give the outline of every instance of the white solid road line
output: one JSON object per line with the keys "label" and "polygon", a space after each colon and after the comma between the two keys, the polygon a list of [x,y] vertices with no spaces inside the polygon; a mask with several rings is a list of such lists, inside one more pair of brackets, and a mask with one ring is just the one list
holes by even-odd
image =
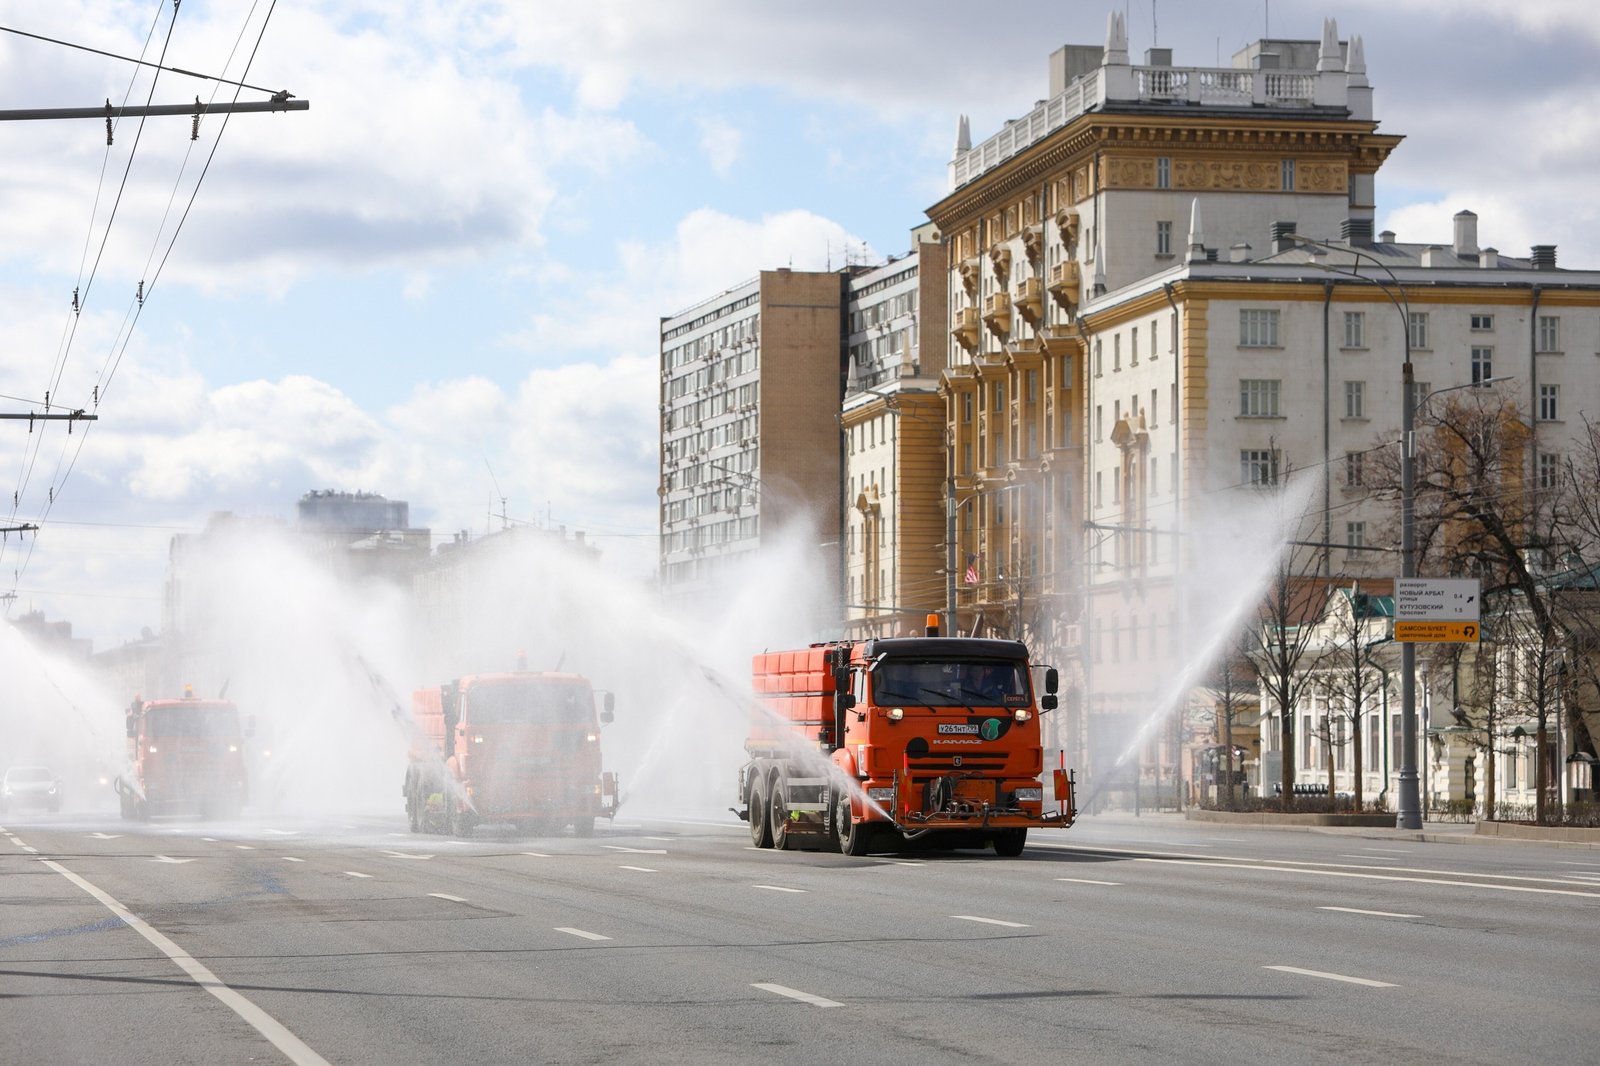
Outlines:
{"label": "white solid road line", "polygon": [[175,858],[167,856],[163,854],[156,854],[150,861],[168,864],[181,864],[195,861],[191,858]]}
{"label": "white solid road line", "polygon": [[237,844],[239,845],[235,845],[236,849],[241,850],[256,850],[254,846],[242,844]]}
{"label": "white solid road line", "polygon": [[[1389,874],[1363,873],[1315,868],[1305,864],[1278,866],[1259,865],[1222,861],[1201,861],[1190,859],[1163,859],[1137,856],[1133,861],[1193,866],[1218,867],[1229,869],[1266,871],[1282,873],[1301,873],[1325,876],[1401,882],[1538,894],[1551,894],[1589,898],[1600,898],[1600,893],[1530,887],[1532,886],[1495,884],[1485,881],[1461,881],[1439,878],[1405,877]],[[1480,876],[1503,879],[1508,875],[1485,874]],[[1554,883],[1583,883],[1558,881]]]}
{"label": "white solid road line", "polygon": [[790,893],[804,893],[808,890],[780,886],[761,884],[755,884],[750,887],[759,889]]}
{"label": "white solid road line", "polygon": [[925,863],[919,862],[901,860],[885,859],[874,859],[873,861],[879,864],[918,867],[926,865]]}
{"label": "white solid road line", "polygon": [[537,857],[551,857],[549,854],[545,853],[530,851],[526,851],[521,854],[526,856]]}
{"label": "white solid road line", "polygon": [[1421,918],[1423,915],[1388,912],[1333,906],[1322,906],[1317,909],[1354,914],[1408,919]]}
{"label": "white solid road line", "polygon": [[1029,928],[1027,924],[969,915],[952,915],[951,918],[1012,928]]}
{"label": "white solid road line", "polygon": [[1397,986],[1392,983],[1289,966],[1277,965],[1269,965],[1262,968],[1283,972],[1298,974],[1365,986],[1374,987],[1392,988]]}
{"label": "white solid road line", "polygon": [[130,911],[117,900],[71,871],[50,860],[39,860],[98,901],[165,955],[201,987],[235,1012],[297,1066],[329,1066],[326,1060],[297,1037],[282,1024],[251,1001],[222,982],[206,967],[182,950],[178,945]]}
{"label": "white solid road line", "polygon": [[300,863],[306,861],[302,858],[289,856],[283,856],[284,861]]}
{"label": "white solid road line", "polygon": [[644,849],[614,845],[602,845],[603,848],[628,853],[660,855],[666,855],[668,852],[664,849]]}
{"label": "white solid road line", "polygon": [[1123,883],[1099,880],[1057,877],[1056,881],[1093,885],[1110,886],[1121,886]]}
{"label": "white solid road line", "polygon": [[346,875],[357,878],[366,879],[370,879],[373,875],[365,873],[353,871],[344,871]]}
{"label": "white solid road line", "polygon": [[555,931],[564,933],[593,941],[609,941],[613,938],[604,935],[570,927],[555,927]]}
{"label": "white solid road line", "polygon": [[655,873],[660,871],[654,869],[637,866],[622,865],[617,868],[621,869],[640,872]]}
{"label": "white solid road line", "polygon": [[430,896],[453,902],[463,903],[468,902],[465,898],[443,893],[434,892],[429,894]]}
{"label": "white solid road line", "polygon": [[815,1006],[821,1008],[841,1007],[845,1004],[781,985],[770,983],[754,983],[753,987]]}

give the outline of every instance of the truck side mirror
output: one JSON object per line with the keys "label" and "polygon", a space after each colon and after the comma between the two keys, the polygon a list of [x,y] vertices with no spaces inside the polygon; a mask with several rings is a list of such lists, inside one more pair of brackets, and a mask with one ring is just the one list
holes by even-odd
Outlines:
{"label": "truck side mirror", "polygon": [[136,714],[130,711],[125,717],[125,728],[126,738],[137,738],[137,731],[138,719]]}
{"label": "truck side mirror", "polygon": [[1054,694],[1059,691],[1059,674],[1057,668],[1051,667],[1046,669],[1044,681],[1046,693]]}
{"label": "truck side mirror", "polygon": [[1041,712],[1055,710],[1058,705],[1058,698],[1056,694],[1052,693],[1046,693],[1040,700],[1040,706]]}
{"label": "truck side mirror", "polygon": [[599,721],[603,724],[611,724],[614,720],[614,704],[615,700],[614,693],[610,692],[604,693],[603,707],[599,716]]}

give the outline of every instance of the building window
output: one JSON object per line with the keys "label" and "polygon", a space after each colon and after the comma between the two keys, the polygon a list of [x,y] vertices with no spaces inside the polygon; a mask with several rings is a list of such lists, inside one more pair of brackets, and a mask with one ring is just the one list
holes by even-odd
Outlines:
{"label": "building window", "polygon": [[1365,419],[1364,402],[1365,383],[1361,381],[1348,381],[1344,382],[1345,419]]}
{"label": "building window", "polygon": [[1542,353],[1555,353],[1560,351],[1560,318],[1556,316],[1538,316],[1538,351]]}
{"label": "building window", "polygon": [[1275,310],[1257,309],[1240,309],[1240,347],[1278,347],[1278,336],[1279,312]]}
{"label": "building window", "polygon": [[[1489,347],[1475,346],[1471,348],[1471,383],[1476,384],[1483,382],[1492,377],[1493,348]],[[1420,395],[1425,395],[1419,390]]]}
{"label": "building window", "polygon": [[1137,365],[1139,360],[1139,343],[1138,326],[1133,326],[1130,330],[1130,365]]}
{"label": "building window", "polygon": [[1358,488],[1363,486],[1364,482],[1363,470],[1365,453],[1360,451],[1351,451],[1346,453],[1345,484],[1347,488]]}
{"label": "building window", "polygon": [[1493,329],[1493,315],[1484,313],[1475,313],[1470,315],[1470,328],[1474,331],[1488,331]]}
{"label": "building window", "polygon": [[1413,350],[1429,350],[1429,316],[1427,312],[1409,312],[1407,316],[1408,336],[1409,347]]}
{"label": "building window", "polygon": [[1095,475],[1095,505],[1097,508],[1103,506],[1103,471],[1097,471]]}
{"label": "building window", "polygon": [[1347,559],[1358,559],[1365,544],[1365,529],[1366,523],[1362,521],[1351,521],[1345,523],[1345,542],[1347,550]]}
{"label": "building window", "polygon": [[1538,486],[1542,489],[1554,489],[1558,483],[1560,470],[1560,457],[1553,453],[1547,453],[1541,452],[1538,456]]}
{"label": "building window", "polygon": [[1366,348],[1364,325],[1364,313],[1357,311],[1348,311],[1343,314],[1344,336],[1343,347],[1348,348]]}
{"label": "building window", "polygon": [[1156,256],[1172,256],[1172,221],[1156,221]]}
{"label": "building window", "polygon": [[1096,338],[1094,348],[1094,356],[1095,376],[1098,377],[1102,375],[1103,369],[1103,348],[1102,339]]}
{"label": "building window", "polygon": [[1171,157],[1158,157],[1156,165],[1156,185],[1158,189],[1169,189],[1171,185]]}
{"label": "building window", "polygon": [[1246,417],[1277,417],[1279,413],[1279,397],[1280,381],[1276,379],[1240,379],[1240,415]]}
{"label": "building window", "polygon": [[1293,191],[1295,187],[1295,161],[1291,159],[1282,159],[1281,164],[1281,187],[1283,191]]}
{"label": "building window", "polygon": [[1098,442],[1104,439],[1103,426],[1103,405],[1097,405],[1095,411],[1095,438]]}
{"label": "building window", "polygon": [[1267,449],[1241,450],[1241,483],[1247,486],[1266,487],[1276,485],[1278,477],[1278,455],[1276,450]]}
{"label": "building window", "polygon": [[970,392],[962,394],[962,417],[961,419],[964,424],[970,424],[972,420],[974,403],[972,394]]}
{"label": "building window", "polygon": [[1559,385],[1555,384],[1540,384],[1539,389],[1539,421],[1556,421],[1559,417],[1558,413]]}

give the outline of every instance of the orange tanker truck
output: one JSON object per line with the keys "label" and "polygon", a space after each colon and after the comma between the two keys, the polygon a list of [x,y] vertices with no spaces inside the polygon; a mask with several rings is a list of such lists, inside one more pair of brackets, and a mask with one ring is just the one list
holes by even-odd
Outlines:
{"label": "orange tanker truck", "polygon": [[756,847],[837,849],[851,855],[910,847],[993,847],[1002,857],[1020,854],[1030,827],[1069,827],[1075,818],[1072,777],[1064,767],[1053,770],[1054,802],[1046,809],[1041,781],[1043,753],[1038,715],[1057,706],[1058,673],[1053,667],[1043,671],[1044,696],[1036,703],[1027,647],[1018,641],[938,636],[937,616],[929,616],[929,636],[820,643],[800,650],[760,653],[753,658],[753,690],[763,710],[745,743],[750,760],[740,771],[737,814],[748,823]]}
{"label": "orange tanker truck", "polygon": [[600,725],[613,721],[613,695],[605,692],[604,707],[596,716],[595,693],[587,679],[576,674],[520,671],[467,676],[413,692],[413,718],[417,726],[403,790],[410,829],[466,836],[480,823],[511,823],[522,829],[558,830],[570,824],[577,836],[591,836],[596,817],[614,818],[618,803],[616,774],[601,771]]}
{"label": "orange tanker truck", "polygon": [[187,686],[184,699],[132,700],[125,717],[129,760],[127,768],[114,782],[124,819],[144,820],[155,815],[197,815],[208,818],[237,818],[247,798],[244,730],[236,704],[222,699],[198,699]]}

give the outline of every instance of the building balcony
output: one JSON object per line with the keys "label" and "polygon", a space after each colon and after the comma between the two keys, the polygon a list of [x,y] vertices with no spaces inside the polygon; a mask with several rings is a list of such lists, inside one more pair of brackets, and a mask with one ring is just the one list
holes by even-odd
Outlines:
{"label": "building balcony", "polygon": [[1022,318],[1031,325],[1037,325],[1042,316],[1043,306],[1043,285],[1040,277],[1029,277],[1021,281],[1016,288],[1015,306]]}
{"label": "building balcony", "polygon": [[1010,334],[1011,326],[1012,301],[1010,295],[1004,292],[996,292],[986,297],[983,317],[983,321],[997,337],[1004,338]]}
{"label": "building balcony", "polygon": [[998,243],[990,249],[989,254],[993,271],[1003,286],[1008,280],[1012,262],[1012,250],[1006,243]]}
{"label": "building balcony", "polygon": [[981,275],[981,260],[976,256],[970,256],[961,260],[957,265],[957,270],[961,279],[963,288],[970,295],[976,295]]}
{"label": "building balcony", "polygon": [[1080,302],[1081,294],[1081,265],[1074,259],[1052,265],[1048,290],[1060,305],[1069,310],[1075,309]]}
{"label": "building balcony", "polygon": [[956,312],[954,325],[951,331],[952,336],[961,347],[969,351],[976,349],[980,334],[979,313],[976,307],[968,307]]}
{"label": "building balcony", "polygon": [[1063,243],[1069,247],[1075,245],[1079,236],[1080,220],[1079,214],[1076,209],[1068,207],[1059,210],[1054,218]]}

